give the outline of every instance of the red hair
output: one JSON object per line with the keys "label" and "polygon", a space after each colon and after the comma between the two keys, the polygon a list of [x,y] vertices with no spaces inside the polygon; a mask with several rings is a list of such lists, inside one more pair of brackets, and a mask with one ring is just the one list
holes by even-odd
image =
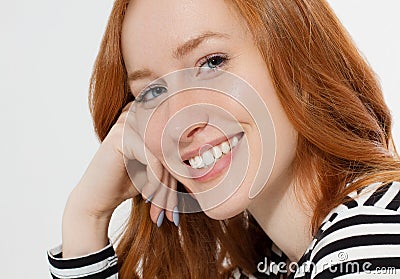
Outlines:
{"label": "red hair", "polygon": [[[311,231],[315,232],[321,222],[332,209],[346,200],[346,194],[375,182],[388,182],[400,179],[400,163],[391,136],[392,122],[390,112],[384,100],[377,78],[357,49],[327,3],[322,0],[234,0],[230,2],[242,17],[251,33],[266,64],[277,94],[287,115],[299,134],[297,152],[294,164],[295,184],[299,199],[313,209]],[[221,221],[212,220],[203,213],[181,215],[179,231],[173,224],[167,222],[159,229],[149,219],[149,204],[145,204],[140,196],[133,200],[131,216],[117,248],[120,267],[119,278],[169,278],[178,276],[184,278],[227,278],[232,269],[239,266],[250,272],[255,271],[258,260],[264,257],[271,242],[250,214],[245,212],[229,220]],[[114,5],[93,71],[89,98],[90,108],[94,121],[95,130],[100,140],[104,139],[126,104],[134,99],[127,89],[125,68],[120,43],[122,24],[129,0],[117,0]],[[185,191],[184,185],[179,184],[179,191]]]}

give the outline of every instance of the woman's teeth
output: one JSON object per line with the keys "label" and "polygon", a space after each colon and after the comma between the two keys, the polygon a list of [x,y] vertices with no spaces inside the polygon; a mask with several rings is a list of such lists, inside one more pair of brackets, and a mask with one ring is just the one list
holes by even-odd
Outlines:
{"label": "woman's teeth", "polygon": [[231,141],[231,145],[230,147],[229,141],[225,141],[218,145],[213,147],[210,149],[204,152],[199,156],[196,156],[189,159],[189,163],[191,167],[195,169],[199,169],[207,167],[213,164],[224,155],[226,154],[237,145],[239,140],[238,136],[234,136]]}

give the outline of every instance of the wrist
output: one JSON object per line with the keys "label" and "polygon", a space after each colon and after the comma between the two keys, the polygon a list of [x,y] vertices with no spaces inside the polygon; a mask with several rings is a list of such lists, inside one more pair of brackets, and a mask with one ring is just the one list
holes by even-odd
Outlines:
{"label": "wrist", "polygon": [[62,222],[62,244],[63,258],[79,257],[98,251],[107,246],[109,242],[108,235],[108,230],[111,214],[96,214],[87,209],[76,196],[77,193],[73,191],[70,196],[64,211]]}
{"label": "wrist", "polygon": [[116,208],[106,208],[102,205],[106,202],[102,202],[103,198],[100,198],[98,193],[82,185],[77,185],[70,194],[64,211],[86,219],[98,223],[108,223],[110,220],[113,212]]}

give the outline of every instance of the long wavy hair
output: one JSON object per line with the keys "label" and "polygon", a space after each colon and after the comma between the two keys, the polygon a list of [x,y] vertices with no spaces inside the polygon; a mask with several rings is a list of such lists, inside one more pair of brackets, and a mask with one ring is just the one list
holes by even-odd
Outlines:
{"label": "long wavy hair", "polygon": [[[314,210],[310,229],[313,234],[329,211],[346,200],[347,194],[375,182],[388,182],[400,179],[400,162],[391,136],[392,122],[390,112],[385,102],[376,76],[357,49],[347,33],[327,3],[322,0],[233,0],[229,2],[244,19],[266,64],[276,92],[288,117],[299,134],[297,152],[294,164],[294,182],[299,199]],[[149,205],[139,196],[133,199],[131,214],[116,251],[119,258],[120,278],[227,278],[233,268],[238,266],[249,272],[254,272],[258,261],[267,255],[271,242],[251,215],[247,211],[228,220],[220,221],[210,219],[204,213],[182,214],[179,229],[167,221],[158,229],[149,218]],[[90,108],[99,140],[103,141],[126,104],[134,99],[129,93],[126,79],[127,75],[122,56],[120,43],[122,24],[129,0],[116,0],[112,10],[95,64],[91,80],[89,99]],[[186,191],[182,184],[178,184],[179,191]]]}

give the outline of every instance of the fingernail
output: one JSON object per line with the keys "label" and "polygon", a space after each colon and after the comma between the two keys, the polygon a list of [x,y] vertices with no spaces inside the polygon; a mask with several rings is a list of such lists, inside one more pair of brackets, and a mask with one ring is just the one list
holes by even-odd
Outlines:
{"label": "fingernail", "polygon": [[150,202],[153,197],[154,194],[152,194],[146,199],[145,203],[146,203]]}
{"label": "fingernail", "polygon": [[160,227],[162,223],[164,218],[165,212],[166,211],[162,210],[159,215],[157,221],[157,227]]}
{"label": "fingernail", "polygon": [[175,225],[178,226],[179,226],[179,216],[178,207],[176,207],[178,206],[174,207],[173,212],[173,220]]}

